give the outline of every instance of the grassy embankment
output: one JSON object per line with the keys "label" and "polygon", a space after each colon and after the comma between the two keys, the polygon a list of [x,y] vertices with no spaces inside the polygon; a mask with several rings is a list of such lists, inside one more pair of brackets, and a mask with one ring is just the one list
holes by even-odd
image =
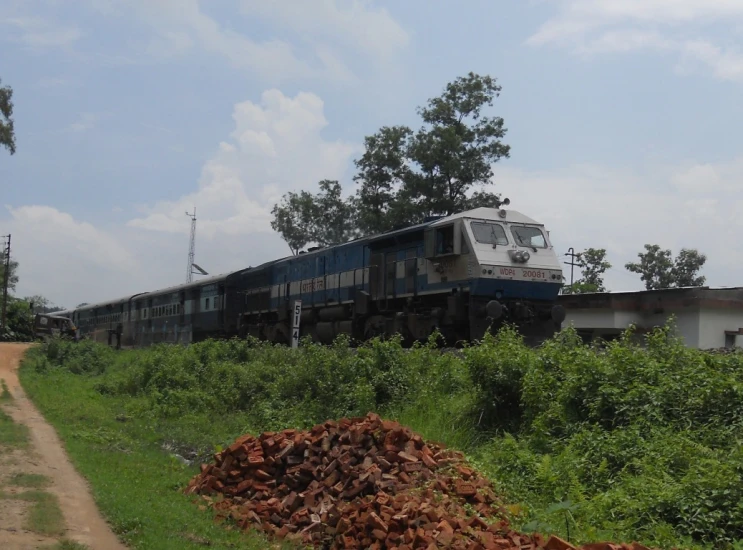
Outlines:
{"label": "grassy embankment", "polygon": [[[374,342],[356,352],[340,341],[333,348],[307,344],[298,351],[246,342],[207,342],[184,348],[163,345],[145,350],[118,352],[86,342],[75,345],[57,342],[32,350],[20,369],[23,386],[62,436],[77,467],[91,482],[96,500],[122,538],[140,548],[197,548],[205,538],[215,547],[231,547],[241,536],[211,523],[211,516],[178,492],[215,449],[243,433],[313,425],[327,419],[376,412],[405,423],[429,438],[462,450],[495,481],[521,529],[558,534],[575,542],[637,540],[651,546],[743,548],[743,354],[713,354],[685,348],[666,328],[648,336],[645,350],[622,338],[601,351],[584,345],[570,329],[538,349],[529,349],[509,330],[457,354],[441,354],[425,346],[407,352],[394,342]],[[259,535],[249,538],[255,548],[267,547]],[[189,467],[170,453],[196,459]]]}

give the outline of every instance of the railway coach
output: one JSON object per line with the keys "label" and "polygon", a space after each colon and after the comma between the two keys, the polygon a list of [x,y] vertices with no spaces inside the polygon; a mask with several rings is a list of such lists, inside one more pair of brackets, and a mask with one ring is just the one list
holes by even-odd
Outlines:
{"label": "railway coach", "polygon": [[518,211],[501,208],[478,208],[408,227],[331,246],[310,248],[308,252],[172,288],[140,294],[60,313],[71,316],[83,335],[124,346],[143,346],[160,342],[188,343],[210,337],[251,336],[277,343],[290,343],[292,304],[301,299],[301,334],[327,344],[342,333],[360,340],[382,335],[401,334],[409,342],[426,339],[436,328],[450,341],[477,339],[506,322],[514,322],[529,341],[538,342],[558,331],[566,313],[555,302],[564,280],[561,266],[544,225]]}

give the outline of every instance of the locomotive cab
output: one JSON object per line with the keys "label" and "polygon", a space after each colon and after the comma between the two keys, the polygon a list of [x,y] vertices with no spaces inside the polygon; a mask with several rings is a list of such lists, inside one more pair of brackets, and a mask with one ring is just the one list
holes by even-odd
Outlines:
{"label": "locomotive cab", "polygon": [[479,208],[439,220],[427,229],[425,238],[426,258],[429,262],[428,284],[455,286],[460,302],[467,295],[468,320],[471,338],[480,338],[487,330],[496,330],[505,323],[516,323],[526,336],[534,335],[538,339],[552,335],[564,319],[564,310],[554,303],[563,283],[561,264],[543,224],[517,211],[491,208]]}

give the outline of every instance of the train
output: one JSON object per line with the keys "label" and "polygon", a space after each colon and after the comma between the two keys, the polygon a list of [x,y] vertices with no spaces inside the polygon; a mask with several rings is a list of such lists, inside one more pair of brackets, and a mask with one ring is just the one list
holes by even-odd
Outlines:
{"label": "train", "polygon": [[560,330],[566,314],[564,308],[555,302],[565,281],[561,265],[544,224],[502,204],[498,208],[482,207],[430,219],[418,224],[323,247],[316,246],[287,257],[188,283],[61,311],[54,315],[71,318],[80,338],[88,338],[120,347],[143,347],[160,343],[188,344],[211,338],[253,337],[274,343],[289,345],[299,337],[322,343],[332,343],[340,335],[347,335],[354,341],[365,341],[378,336],[400,335],[404,342],[425,341],[437,329],[448,343],[479,340],[489,331],[495,331],[505,323],[516,325],[527,341],[539,343]]}

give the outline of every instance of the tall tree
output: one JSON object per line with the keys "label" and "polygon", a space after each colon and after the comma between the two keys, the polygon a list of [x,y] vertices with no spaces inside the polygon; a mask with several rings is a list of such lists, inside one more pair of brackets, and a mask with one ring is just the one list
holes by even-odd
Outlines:
{"label": "tall tree", "polygon": [[685,287],[704,286],[707,277],[697,275],[698,272],[706,262],[707,258],[705,254],[700,254],[697,250],[691,249],[681,249],[675,260],[674,265],[671,271],[677,287]]}
{"label": "tall tree", "polygon": [[361,185],[352,201],[358,216],[358,228],[365,235],[383,232],[396,225],[404,219],[404,207],[397,199],[398,192],[410,179],[411,171],[406,161],[412,135],[412,131],[406,126],[382,127],[375,135],[365,137],[365,153],[354,162],[359,171],[353,179]]}
{"label": "tall tree", "polygon": [[[365,138],[365,152],[355,163],[358,171],[353,180],[359,185],[354,196],[344,201],[340,197],[340,186],[328,184],[316,198],[305,192],[288,194],[283,199],[283,204],[274,206],[272,227],[280,232],[295,253],[308,242],[328,243],[341,241],[353,234],[370,235],[421,222],[425,217],[445,215],[481,206],[500,207],[500,196],[484,188],[491,184],[493,164],[510,153],[510,147],[501,142],[506,132],[502,118],[484,116],[485,107],[492,106],[501,89],[494,78],[470,72],[467,76],[458,78],[446,86],[442,94],[429,100],[425,107],[418,110],[424,124],[416,133],[405,125],[383,127],[376,133]],[[339,222],[330,224],[326,218],[321,226],[312,226],[319,210]],[[340,224],[340,220],[352,220],[352,226]]]}
{"label": "tall tree", "polygon": [[356,224],[356,214],[352,203],[342,198],[342,189],[338,180],[323,180],[319,182],[320,192],[314,195],[304,190],[299,193],[290,192],[282,197],[282,203],[274,206],[272,213],[274,217],[271,223],[272,228],[280,233],[295,255],[310,242],[323,246],[344,242],[351,238],[355,232]]}
{"label": "tall tree", "polygon": [[322,180],[319,184],[320,192],[313,197],[313,213],[312,240],[322,246],[346,242],[354,235],[356,224],[356,213],[352,204],[342,199],[342,188],[338,180]]}
{"label": "tall tree", "polygon": [[289,246],[293,254],[297,255],[302,248],[311,241],[312,235],[314,204],[314,197],[306,190],[299,193],[290,192],[283,196],[280,204],[273,205],[272,213],[274,218],[271,222],[272,228],[281,234],[283,239]]}
{"label": "tall tree", "polygon": [[420,217],[428,215],[449,215],[468,207],[468,193],[472,188],[489,184],[493,175],[492,165],[504,157],[509,158],[510,146],[503,144],[501,140],[506,135],[503,118],[483,116],[483,108],[492,105],[495,97],[499,96],[501,89],[494,78],[470,72],[466,77],[460,77],[447,85],[443,94],[428,101],[427,105],[418,111],[425,125],[415,135],[410,146],[408,158],[418,166],[416,172],[407,185],[406,193],[417,207]]}
{"label": "tall tree", "polygon": [[634,263],[630,262],[625,265],[626,269],[632,272],[640,274],[647,290],[653,290],[686,286],[702,286],[706,279],[702,276],[698,276],[698,272],[706,262],[706,256],[693,249],[683,249],[673,261],[671,250],[662,250],[659,245],[645,244],[645,253],[638,253],[639,261]]}
{"label": "tall tree", "polygon": [[607,251],[603,249],[588,248],[576,255],[576,262],[581,270],[582,278],[570,285],[566,286],[563,290],[563,294],[576,294],[592,292],[606,292],[603,280],[603,275],[607,269],[613,267],[606,259]]}
{"label": "tall tree", "polygon": [[[11,155],[15,154],[16,148],[13,116],[13,104],[12,99],[13,91],[10,86],[0,87],[0,116],[0,141],[0,145],[4,146],[9,150]],[[0,78],[0,84],[2,83]]]}

